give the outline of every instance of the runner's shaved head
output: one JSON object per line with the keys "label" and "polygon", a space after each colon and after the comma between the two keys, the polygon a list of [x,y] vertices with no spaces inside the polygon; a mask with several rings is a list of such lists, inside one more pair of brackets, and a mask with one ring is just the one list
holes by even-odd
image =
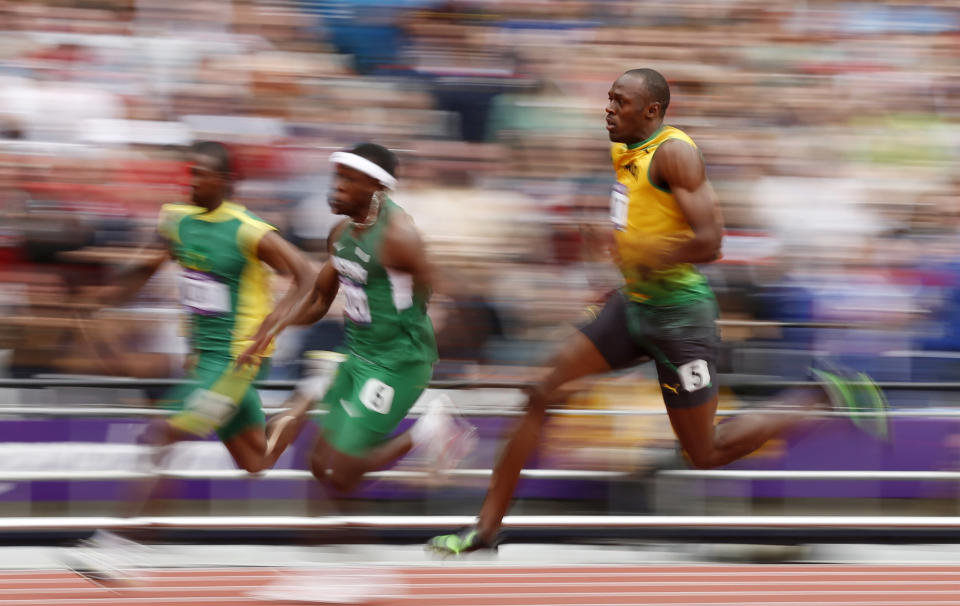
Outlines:
{"label": "runner's shaved head", "polygon": [[659,102],[661,107],[660,112],[661,116],[665,115],[670,99],[670,93],[669,86],[665,78],[655,70],[647,68],[630,69],[622,75],[619,80],[628,87],[627,89],[631,94],[644,96],[648,103]]}

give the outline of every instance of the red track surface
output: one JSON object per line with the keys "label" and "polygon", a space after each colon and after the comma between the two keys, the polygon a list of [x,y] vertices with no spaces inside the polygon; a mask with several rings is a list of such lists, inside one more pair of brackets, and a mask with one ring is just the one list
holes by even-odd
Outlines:
{"label": "red track surface", "polygon": [[[765,606],[808,605],[960,605],[960,566],[770,565],[592,566],[474,566],[454,563],[441,566],[401,567],[371,567],[371,573],[395,572],[385,593],[375,604],[413,606],[585,606],[669,604],[676,605],[730,605],[761,604]],[[294,571],[261,568],[206,570],[157,570],[146,573],[145,586],[114,593],[66,571],[0,571],[0,604],[31,606],[85,605],[134,606],[213,604],[220,606],[297,603],[257,600],[247,593]]]}

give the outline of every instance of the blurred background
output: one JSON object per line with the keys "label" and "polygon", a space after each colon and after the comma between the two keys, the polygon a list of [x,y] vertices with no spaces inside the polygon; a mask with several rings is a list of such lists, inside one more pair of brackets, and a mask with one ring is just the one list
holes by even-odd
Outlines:
{"label": "blurred background", "polygon": [[[157,274],[129,305],[106,309],[99,303],[153,235],[160,204],[186,200],[187,174],[182,150],[195,138],[218,139],[231,145],[238,179],[234,198],[280,229],[282,234],[321,263],[333,218],[326,204],[330,152],[366,139],[388,145],[401,157],[397,196],[423,232],[440,279],[431,307],[442,353],[434,379],[468,385],[529,380],[551,350],[620,279],[606,252],[609,192],[613,177],[602,113],[610,83],[627,68],[652,67],[666,75],[673,93],[667,122],[688,132],[701,148],[727,222],[722,260],[704,268],[721,305],[723,409],[759,406],[783,385],[804,380],[811,357],[827,354],[882,383],[894,414],[889,434],[878,436],[845,419],[830,419],[825,430],[781,440],[738,466],[752,470],[957,470],[960,349],[960,7],[951,1],[641,0],[608,1],[254,0],[6,0],[0,4],[0,353],[3,467],[22,470],[103,465],[98,447],[129,445],[144,419],[117,410],[146,408],[164,389],[155,379],[181,376],[185,352],[172,265]],[[577,395],[570,406],[582,412],[554,418],[536,467],[620,471],[627,477],[522,484],[528,502],[562,511],[664,511],[729,506],[734,511],[956,511],[956,482],[910,480],[756,481],[697,485],[701,499],[691,499],[687,480],[652,494],[644,479],[673,441],[649,367],[603,380]],[[101,511],[108,499],[90,485],[11,483],[0,498],[11,511]],[[484,441],[473,466],[488,469],[520,396],[511,389],[454,390],[454,400],[476,414]],[[284,333],[271,379],[288,382],[309,371],[309,352],[337,348],[343,331],[337,310],[316,326]],[[464,482],[444,492],[389,492],[417,512],[476,507],[483,481]],[[243,510],[249,500],[282,500],[273,488],[217,489],[208,482],[204,508],[218,494],[228,510]],[[86,377],[135,377],[146,381],[61,387],[56,381]],[[218,444],[184,461],[230,466]],[[284,391],[264,390],[267,405],[281,403]],[[295,449],[280,465],[298,468],[302,453]],[[378,479],[363,493],[371,498],[385,485]]]}

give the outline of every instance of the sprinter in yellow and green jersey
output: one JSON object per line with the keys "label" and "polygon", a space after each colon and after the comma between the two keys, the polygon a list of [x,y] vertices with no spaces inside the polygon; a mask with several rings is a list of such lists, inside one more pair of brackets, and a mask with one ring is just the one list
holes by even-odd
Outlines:
{"label": "sprinter in yellow and green jersey", "polygon": [[[191,204],[169,204],[162,207],[158,229],[172,257],[181,267],[179,282],[181,303],[189,314],[189,339],[194,358],[192,382],[176,389],[166,398],[179,412],[155,429],[152,442],[167,443],[187,436],[205,436],[215,430],[240,468],[255,473],[273,464],[267,457],[264,413],[252,382],[267,372],[273,337],[282,327],[276,319],[307,300],[316,274],[303,255],[278,235],[274,228],[239,205],[225,199],[231,188],[230,160],[224,145],[214,142],[201,142],[192,147],[191,169]],[[269,267],[292,276],[294,284],[274,310]],[[257,335],[269,333],[270,344],[257,355],[238,363],[238,356],[253,343]]]}
{"label": "sprinter in yellow and green jersey", "polygon": [[[267,370],[273,338],[285,325],[281,319],[308,302],[317,274],[305,257],[277,234],[275,229],[242,207],[225,199],[233,187],[229,153],[223,144],[208,141],[195,143],[190,150],[191,192],[190,204],[169,204],[162,207],[158,229],[164,245],[152,261],[119,281],[116,297],[122,300],[140,288],[165,261],[172,257],[180,266],[179,291],[182,304],[189,315],[189,339],[192,351],[190,382],[174,388],[166,398],[166,405],[176,411],[172,416],[149,425],[140,441],[153,449],[152,470],[163,464],[163,447],[181,440],[207,436],[215,431],[240,469],[253,473],[271,466],[276,460],[268,455],[264,413],[253,381]],[[131,582],[128,561],[135,542],[99,530],[90,543],[92,548],[67,565],[99,583],[124,584]],[[152,496],[157,476],[140,484],[126,504],[125,515],[138,515]],[[274,308],[269,281],[269,267],[292,276],[293,285]],[[261,344],[257,355],[242,354],[255,343]]]}
{"label": "sprinter in yellow and green jersey", "polygon": [[476,525],[456,534],[436,536],[427,546],[447,556],[496,546],[497,536],[523,466],[537,444],[550,398],[561,385],[578,378],[607,372],[654,360],[669,419],[689,462],[700,468],[721,466],[748,454],[806,415],[743,415],[715,427],[718,392],[715,363],[717,305],[708,284],[694,265],[719,258],[723,228],[715,193],[706,176],[702,154],[688,135],[663,123],[670,98],[669,86],[661,74],[651,69],[634,69],[622,74],[609,89],[606,120],[616,178],[609,203],[617,263],[624,278],[624,286],[610,297],[595,319],[567,340],[550,363],[548,377],[529,393],[526,414],[510,439],[498,463]]}

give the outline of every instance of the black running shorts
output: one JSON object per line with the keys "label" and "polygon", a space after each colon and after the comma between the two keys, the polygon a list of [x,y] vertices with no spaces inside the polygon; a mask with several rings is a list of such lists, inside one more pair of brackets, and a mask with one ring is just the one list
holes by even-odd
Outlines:
{"label": "black running shorts", "polygon": [[719,339],[716,327],[717,305],[712,297],[672,306],[652,306],[630,301],[618,290],[607,301],[595,319],[579,329],[591,341],[613,370],[631,367],[653,359],[656,363],[658,378],[665,403],[668,407],[685,408],[698,406],[714,399],[719,391],[716,376],[716,350]]}

